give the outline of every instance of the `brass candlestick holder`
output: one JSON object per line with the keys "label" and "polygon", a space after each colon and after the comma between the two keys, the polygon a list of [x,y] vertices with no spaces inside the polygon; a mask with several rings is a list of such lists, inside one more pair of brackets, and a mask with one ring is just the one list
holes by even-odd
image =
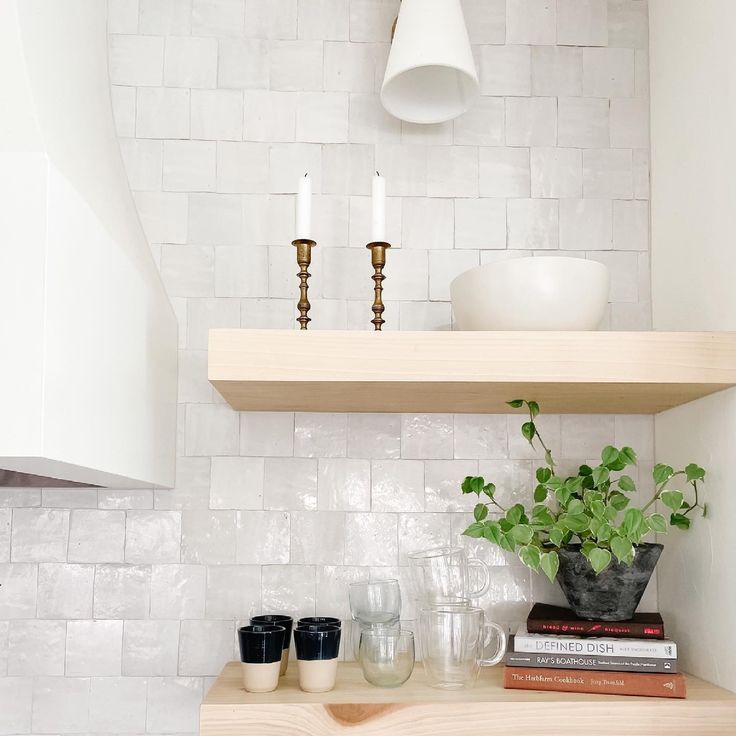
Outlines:
{"label": "brass candlestick holder", "polygon": [[307,330],[311,319],[308,315],[311,307],[308,297],[308,281],[311,275],[308,268],[311,263],[311,252],[313,247],[316,247],[317,243],[309,239],[296,239],[291,243],[297,248],[297,262],[301,270],[298,272],[300,296],[298,304],[299,316],[297,320],[300,324],[300,330]]}
{"label": "brass candlestick holder", "polygon": [[390,243],[378,241],[367,244],[366,248],[371,251],[371,259],[374,269],[374,273],[372,277],[375,283],[374,292],[374,302],[372,308],[375,317],[371,321],[375,328],[375,331],[381,331],[382,326],[385,322],[382,316],[385,309],[382,299],[382,293],[383,289],[382,284],[385,278],[383,271],[386,261],[386,251],[391,247]]}

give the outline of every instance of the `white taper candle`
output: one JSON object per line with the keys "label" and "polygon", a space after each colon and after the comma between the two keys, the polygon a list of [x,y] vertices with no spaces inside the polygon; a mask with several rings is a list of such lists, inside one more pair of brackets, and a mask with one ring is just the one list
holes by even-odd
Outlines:
{"label": "white taper candle", "polygon": [[376,171],[372,181],[372,242],[385,242],[386,236],[386,192],[385,179]]}
{"label": "white taper candle", "polygon": [[296,224],[296,230],[295,239],[312,239],[312,224],[311,220],[312,210],[312,181],[310,176],[307,172],[299,181],[297,199]]}

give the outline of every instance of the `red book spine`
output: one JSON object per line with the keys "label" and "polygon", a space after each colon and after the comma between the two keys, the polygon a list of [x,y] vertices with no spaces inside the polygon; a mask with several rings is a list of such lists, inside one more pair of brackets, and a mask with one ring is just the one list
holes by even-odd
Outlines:
{"label": "red book spine", "polygon": [[650,639],[664,639],[664,627],[660,624],[646,624],[638,622],[619,622],[571,621],[557,621],[537,619],[528,619],[527,624],[527,632],[537,634],[568,635],[603,637],[616,637]]}
{"label": "red book spine", "polygon": [[553,669],[505,667],[504,674],[504,688],[515,689],[584,693],[641,696],[672,698],[686,698],[686,683],[682,674],[664,674],[590,671],[586,670],[561,670]]}

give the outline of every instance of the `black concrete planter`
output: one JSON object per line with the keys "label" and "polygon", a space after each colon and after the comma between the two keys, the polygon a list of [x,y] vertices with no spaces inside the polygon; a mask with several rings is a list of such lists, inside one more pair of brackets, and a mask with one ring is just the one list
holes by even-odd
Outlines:
{"label": "black concrete planter", "polygon": [[663,548],[662,544],[646,543],[637,546],[633,564],[628,566],[615,561],[604,571],[597,576],[589,563],[581,553],[579,544],[567,545],[559,550],[560,564],[557,579],[572,609],[577,616],[584,619],[608,621],[623,621],[631,619],[654,570]]}

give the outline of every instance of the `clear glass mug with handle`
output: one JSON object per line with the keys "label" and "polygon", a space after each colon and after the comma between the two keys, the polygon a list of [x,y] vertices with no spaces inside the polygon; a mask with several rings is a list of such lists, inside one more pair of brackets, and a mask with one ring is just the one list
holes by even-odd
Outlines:
{"label": "clear glass mug with handle", "polygon": [[[423,608],[420,612],[419,647],[428,685],[437,688],[454,690],[472,687],[475,683],[481,666],[491,666],[499,663],[505,655],[507,641],[506,632],[496,623],[486,622],[482,608],[447,606]],[[490,657],[486,655],[486,650],[495,638],[495,650]]]}
{"label": "clear glass mug with handle", "polygon": [[[490,586],[490,575],[488,566],[481,560],[474,558],[469,558],[462,547],[440,547],[412,553],[408,555],[410,565],[411,581],[417,600],[424,604],[431,604],[450,598],[477,598],[485,594]],[[471,571],[477,574],[478,579],[475,588],[471,582]]]}

